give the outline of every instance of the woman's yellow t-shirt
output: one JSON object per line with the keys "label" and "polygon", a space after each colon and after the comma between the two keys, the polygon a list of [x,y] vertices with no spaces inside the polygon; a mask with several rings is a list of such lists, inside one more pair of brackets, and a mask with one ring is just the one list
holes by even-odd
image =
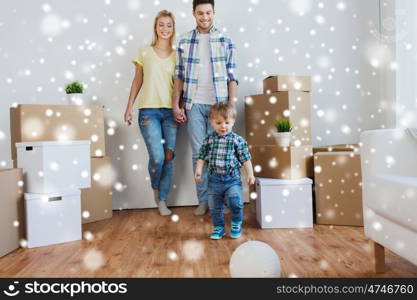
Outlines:
{"label": "woman's yellow t-shirt", "polygon": [[169,56],[166,58],[159,57],[155,51],[150,45],[139,50],[139,56],[131,62],[141,65],[143,69],[143,82],[139,94],[139,100],[138,109],[145,108],[172,108],[173,79],[176,60],[175,55],[175,51]]}

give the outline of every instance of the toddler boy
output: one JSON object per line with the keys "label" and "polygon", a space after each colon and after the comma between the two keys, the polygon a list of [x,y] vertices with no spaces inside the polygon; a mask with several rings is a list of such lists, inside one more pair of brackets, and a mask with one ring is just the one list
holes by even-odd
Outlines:
{"label": "toddler boy", "polygon": [[210,239],[221,239],[225,234],[225,225],[223,209],[225,197],[230,211],[231,221],[230,237],[234,238],[240,238],[242,230],[243,210],[242,184],[240,177],[240,169],[243,165],[247,175],[247,184],[254,184],[255,180],[249,151],[247,142],[240,136],[231,131],[236,119],[236,110],[227,102],[218,102],[211,107],[209,117],[211,126],[214,128],[214,132],[206,137],[202,144],[196,166],[195,177],[196,182],[202,183],[201,174],[206,161],[208,164],[208,197],[212,220],[214,227]]}

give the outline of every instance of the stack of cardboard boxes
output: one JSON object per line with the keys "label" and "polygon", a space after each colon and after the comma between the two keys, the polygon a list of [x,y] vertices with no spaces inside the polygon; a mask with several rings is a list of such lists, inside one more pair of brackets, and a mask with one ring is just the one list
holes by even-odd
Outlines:
{"label": "stack of cardboard boxes", "polygon": [[14,166],[17,167],[16,156],[16,143],[21,142],[46,141],[79,140],[91,140],[91,171],[92,181],[91,188],[82,190],[81,195],[81,207],[83,219],[83,223],[88,223],[112,217],[112,170],[110,158],[106,157],[105,142],[104,108],[100,106],[51,105],[24,104],[10,109],[10,118],[12,157],[14,161]]}
{"label": "stack of cardboard boxes", "polygon": [[[311,87],[310,77],[304,76],[272,76],[264,79],[264,93],[259,95],[245,96],[246,135],[253,158],[253,162],[256,167],[255,176],[267,178],[288,179],[298,179],[304,177],[313,177],[313,168],[310,119],[310,96],[309,92]],[[288,118],[293,125],[292,134],[292,146],[288,147],[277,147],[272,133],[277,131],[275,125],[275,121],[284,117]]]}
{"label": "stack of cardboard boxes", "polygon": [[[245,97],[246,129],[246,135],[253,158],[253,163],[255,167],[255,176],[259,177],[291,180],[305,177],[314,178],[315,196],[315,215],[317,224],[363,226],[360,157],[358,145],[334,145],[323,147],[312,147],[310,120],[310,96],[311,84],[310,77],[302,76],[270,76],[263,81],[263,94]],[[292,147],[277,147],[272,133],[276,131],[274,121],[286,116],[293,125],[292,136]],[[251,194],[255,190],[251,188]],[[259,202],[255,206],[259,208]]]}
{"label": "stack of cardboard boxes", "polygon": [[27,246],[29,248],[44,246],[80,240],[82,236],[81,208],[80,189],[91,187],[91,174],[90,140],[82,141],[49,141],[16,143],[18,167],[23,170],[24,184],[25,213]]}
{"label": "stack of cardboard boxes", "polygon": [[[307,194],[311,194],[311,181],[307,177],[313,178],[313,148],[311,142],[310,96],[311,84],[310,76],[270,76],[263,81],[263,94],[249,96],[245,97],[246,137],[251,151],[256,177],[283,180],[277,183],[285,194],[291,189],[284,186],[290,185],[292,180],[307,179],[300,184],[310,186],[310,190]],[[286,117],[292,123],[292,144],[288,147],[278,147],[272,134],[277,131],[275,121]],[[309,207],[302,209],[306,219],[312,217],[312,200],[310,199]],[[257,212],[263,206],[259,202],[260,191],[257,191],[258,197],[256,205]],[[311,225],[312,220],[307,222],[297,222],[297,224]],[[275,212],[271,212],[266,217],[270,220]],[[260,187],[262,180],[258,180],[256,188]],[[291,201],[287,202],[287,208],[291,207]],[[281,213],[288,213],[288,210],[282,209]],[[262,227],[263,220],[259,220],[259,215],[258,220]],[[309,226],[297,226],[301,227],[311,227]]]}

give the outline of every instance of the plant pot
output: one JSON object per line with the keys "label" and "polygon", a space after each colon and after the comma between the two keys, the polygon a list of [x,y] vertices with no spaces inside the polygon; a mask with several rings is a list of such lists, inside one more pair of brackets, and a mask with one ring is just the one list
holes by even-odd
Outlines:
{"label": "plant pot", "polygon": [[68,104],[75,105],[84,105],[84,99],[83,94],[78,93],[74,93],[72,94],[67,94],[67,96]]}
{"label": "plant pot", "polygon": [[273,135],[275,139],[276,144],[281,147],[289,147],[291,143],[291,132],[274,132]]}

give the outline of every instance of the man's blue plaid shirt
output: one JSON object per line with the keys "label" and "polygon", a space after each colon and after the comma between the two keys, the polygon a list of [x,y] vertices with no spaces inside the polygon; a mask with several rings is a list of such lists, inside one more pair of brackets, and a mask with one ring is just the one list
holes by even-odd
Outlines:
{"label": "man's blue plaid shirt", "polygon": [[[215,87],[216,102],[228,101],[228,82],[233,81],[238,82],[236,75],[236,48],[230,38],[226,37],[218,30],[213,26],[210,31],[211,60],[212,64],[214,89]],[[200,61],[198,47],[200,34],[198,29],[196,28],[182,36],[178,43],[176,51],[176,58],[175,77],[184,81],[183,94],[183,101],[187,110],[191,109],[192,105],[192,100],[196,92],[198,81],[198,74],[199,70],[198,65]]]}

